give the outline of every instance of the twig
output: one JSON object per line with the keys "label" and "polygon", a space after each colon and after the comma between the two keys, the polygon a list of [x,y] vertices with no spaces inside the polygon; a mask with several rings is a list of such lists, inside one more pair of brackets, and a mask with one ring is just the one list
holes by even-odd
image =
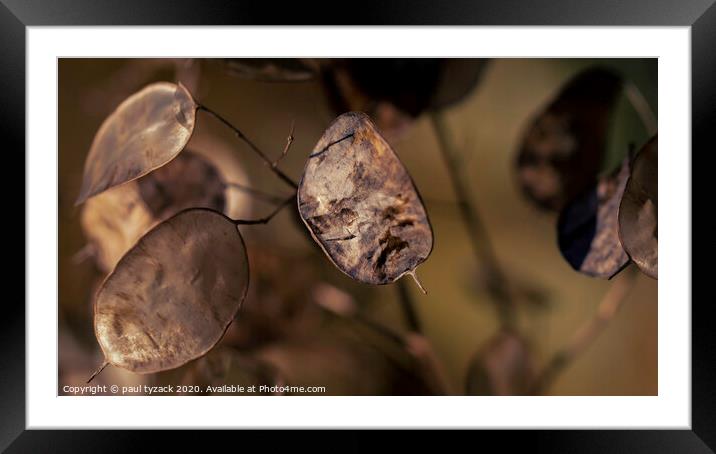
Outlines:
{"label": "twig", "polygon": [[278,168],[264,153],[235,126],[219,114],[207,107],[200,104],[197,110],[202,110],[211,115],[233,131],[238,138],[246,143],[264,162],[277,176],[287,184],[294,188],[294,189],[298,187],[297,183],[295,182]]}
{"label": "twig", "polygon": [[287,154],[294,140],[295,122],[296,121],[292,121],[290,131],[287,140],[286,144],[281,154],[272,164],[272,168],[277,168],[279,163]]}
{"label": "twig", "polygon": [[105,361],[91,376],[87,381],[86,383],[89,383],[100,373],[109,365],[109,361],[105,360]]}
{"label": "twig", "polygon": [[486,229],[479,215],[476,203],[470,195],[470,191],[465,173],[458,154],[450,140],[445,122],[441,114],[436,112],[431,115],[432,122],[440,145],[440,149],[451,180],[461,214],[470,238],[474,253],[478,261],[485,268],[488,285],[487,289],[493,298],[501,325],[505,327],[513,327],[516,322],[514,307],[506,278],[499,265]]}
{"label": "twig", "polygon": [[289,197],[281,202],[270,214],[262,218],[251,220],[232,219],[235,225],[245,225],[266,224],[288,204],[296,199],[296,195],[295,193]]}
{"label": "twig", "polygon": [[541,394],[552,384],[557,376],[595,341],[599,335],[613,318],[626,300],[626,296],[633,287],[638,274],[632,266],[623,271],[623,275],[616,279],[607,291],[599,304],[595,315],[576,331],[568,343],[555,354],[538,376],[535,382],[533,394]]}
{"label": "twig", "polygon": [[235,183],[226,183],[225,186],[232,189],[236,189],[251,195],[261,200],[272,203],[281,203],[285,200],[281,197],[266,193],[245,185],[239,183]]}
{"label": "twig", "polygon": [[650,137],[656,134],[658,125],[656,117],[648,102],[636,85],[630,81],[626,83],[624,90],[627,98],[639,117],[647,132]]}

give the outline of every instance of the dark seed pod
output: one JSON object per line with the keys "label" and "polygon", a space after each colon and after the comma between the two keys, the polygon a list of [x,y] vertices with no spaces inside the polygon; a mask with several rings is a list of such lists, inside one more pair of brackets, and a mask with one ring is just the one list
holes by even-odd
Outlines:
{"label": "dark seed pod", "polygon": [[561,253],[575,270],[594,277],[611,278],[627,265],[629,258],[623,248],[619,238],[618,217],[619,207],[629,174],[629,159],[626,158],[619,169],[613,174],[603,178],[593,187],[567,205],[563,210],[558,221],[558,242]]}
{"label": "dark seed pod", "polygon": [[594,184],[604,159],[611,113],[623,86],[622,78],[606,69],[590,69],[579,74],[569,81],[547,108],[536,116],[524,135],[519,151],[516,164],[518,181],[526,197],[544,210],[559,211],[565,204]]}
{"label": "dark seed pod", "polygon": [[329,126],[309,157],[297,193],[298,211],[313,237],[336,266],[347,275],[361,282],[372,284],[385,284],[393,282],[406,274],[414,276],[415,268],[429,257],[433,243],[433,233],[424,207],[411,177],[390,146],[378,132],[375,126],[365,114],[352,112],[340,116]]}
{"label": "dark seed pod", "polygon": [[655,135],[640,151],[635,158],[632,167],[632,171],[626,186],[619,210],[619,234],[624,248],[631,259],[643,273],[655,279],[658,279],[658,141]]}

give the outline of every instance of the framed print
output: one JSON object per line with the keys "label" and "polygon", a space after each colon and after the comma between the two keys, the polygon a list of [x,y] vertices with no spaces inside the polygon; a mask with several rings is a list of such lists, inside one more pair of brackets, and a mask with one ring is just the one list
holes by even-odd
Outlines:
{"label": "framed print", "polygon": [[[326,442],[359,452],[374,446],[368,429],[483,429],[458,435],[548,450],[711,452],[714,445],[713,342],[705,300],[693,293],[694,276],[703,271],[692,262],[694,148],[704,148],[712,117],[716,9],[708,2],[649,5],[634,1],[603,6],[546,1],[530,12],[508,3],[495,5],[456,2],[448,9],[422,2],[362,7],[344,18],[322,11],[297,28],[293,8],[277,11],[251,3],[203,6],[196,2],[133,4],[3,2],[3,100],[8,150],[25,149],[25,308],[8,307],[5,318],[2,446],[11,452],[72,451],[80,438],[84,447],[128,449],[138,438],[111,429],[362,429],[356,433],[333,432]],[[159,436],[181,444],[194,442],[193,435],[173,431]],[[423,435],[411,431],[406,445],[424,445]],[[522,430],[509,440],[492,428]]]}

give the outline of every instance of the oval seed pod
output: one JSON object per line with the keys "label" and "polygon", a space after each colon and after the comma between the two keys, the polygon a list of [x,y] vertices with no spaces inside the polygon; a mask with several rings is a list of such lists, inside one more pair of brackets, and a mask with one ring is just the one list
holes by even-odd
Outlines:
{"label": "oval seed pod", "polygon": [[195,124],[197,105],[185,87],[165,82],[150,84],[125,100],[117,108],[104,122],[94,137],[85,165],[82,186],[76,204],[80,204],[89,198],[110,188],[135,179],[162,166],[177,156],[184,148],[192,135]]}
{"label": "oval seed pod", "polygon": [[619,207],[629,174],[629,159],[625,158],[621,166],[614,174],[604,177],[592,188],[571,202],[563,209],[558,222],[558,245],[563,256],[575,270],[594,277],[611,278],[628,264],[629,258],[623,248],[619,236],[618,217]]}
{"label": "oval seed pod", "polygon": [[493,337],[472,359],[468,371],[466,391],[468,395],[529,395],[536,376],[532,354],[526,341],[516,334],[509,331],[502,331]]}
{"label": "oval seed pod", "polygon": [[655,279],[658,279],[658,141],[655,135],[648,143],[644,145],[635,158],[632,167],[632,171],[627,183],[619,210],[619,234],[624,248],[631,259],[643,273]]}
{"label": "oval seed pod", "polygon": [[543,210],[560,211],[567,202],[573,199],[594,184],[604,159],[610,119],[617,99],[622,90],[623,84],[622,78],[606,69],[592,68],[578,74],[567,83],[552,102],[534,118],[524,135],[516,161],[518,182],[527,198]]}
{"label": "oval seed pod", "polygon": [[140,239],[136,245],[125,254],[97,292],[94,307],[94,319],[95,333],[107,363],[140,373],[151,373],[178,367],[207,353],[221,338],[236,315],[246,295],[248,286],[248,261],[243,240],[234,222],[218,212],[205,209],[191,209],[182,212],[158,225]]}
{"label": "oval seed pod", "polygon": [[93,247],[96,263],[103,272],[110,272],[122,256],[145,232],[158,223],[187,208],[207,208],[224,212],[230,189],[226,186],[219,170],[209,160],[187,149],[175,159],[161,168],[136,180],[110,189],[87,200],[83,207],[81,215],[81,224],[84,234]]}
{"label": "oval seed pod", "polygon": [[411,177],[390,146],[377,131],[375,126],[365,114],[352,112],[339,116],[327,129],[308,158],[297,192],[298,211],[313,237],[339,270],[358,281],[371,284],[385,284],[393,282],[406,274],[414,275],[415,268],[428,258],[433,246],[433,235],[426,211]]}

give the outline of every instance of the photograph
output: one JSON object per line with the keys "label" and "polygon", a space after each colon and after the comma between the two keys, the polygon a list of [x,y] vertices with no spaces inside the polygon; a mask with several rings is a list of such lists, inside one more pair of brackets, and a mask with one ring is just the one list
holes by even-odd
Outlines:
{"label": "photograph", "polygon": [[659,58],[459,58],[395,57],[137,58],[57,57],[57,396],[331,396],[660,396],[658,325],[658,119]]}

